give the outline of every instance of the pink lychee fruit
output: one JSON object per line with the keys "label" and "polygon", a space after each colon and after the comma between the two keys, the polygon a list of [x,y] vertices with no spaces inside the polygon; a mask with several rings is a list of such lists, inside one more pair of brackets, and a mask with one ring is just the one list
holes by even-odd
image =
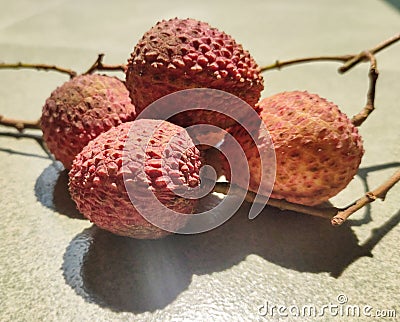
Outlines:
{"label": "pink lychee fruit", "polygon": [[61,161],[66,169],[70,169],[74,158],[88,142],[109,129],[122,123],[134,120],[136,116],[135,108],[130,99],[128,90],[126,88],[124,83],[115,77],[94,74],[92,75],[83,75],[76,77],[62,85],[52,92],[50,97],[47,99],[42,111],[41,122],[41,126],[43,133],[43,138],[48,148],[54,155],[57,160]]}
{"label": "pink lychee fruit", "polygon": [[[196,187],[199,183],[200,154],[192,142],[185,129],[166,121],[141,119],[132,122],[128,122],[112,128],[89,142],[76,157],[69,173],[69,188],[71,196],[80,212],[97,226],[118,235],[142,239],[152,239],[164,237],[171,231],[177,231],[185,225],[188,216],[184,215],[193,213],[197,203],[196,199],[185,198],[176,194],[174,189],[178,187]],[[157,201],[177,213],[173,216],[165,217],[164,213],[156,213],[157,220],[168,223],[169,231],[160,228],[146,220],[143,214],[143,208],[137,209],[132,201],[132,193],[141,200],[141,205],[148,211],[155,211],[154,200],[148,197],[143,193],[143,189],[156,197]],[[135,189],[128,189],[130,184],[134,185]]]}
{"label": "pink lychee fruit", "polygon": [[[259,159],[259,154],[265,153],[271,146],[263,143],[269,141],[263,136],[270,135],[276,155],[276,178],[271,197],[305,205],[313,206],[326,201],[344,189],[356,174],[364,152],[362,141],[357,129],[351,122],[347,116],[339,110],[338,106],[317,95],[299,91],[280,93],[264,99],[258,105],[261,118],[270,134],[264,132],[260,135],[255,135],[256,144],[240,126],[236,126],[231,129],[231,134],[236,138],[243,148],[248,160],[250,175],[249,189],[256,192],[260,182],[261,165]],[[229,173],[225,162],[225,171],[229,178]]]}
{"label": "pink lychee fruit", "polygon": [[[263,86],[263,80],[258,66],[250,54],[230,36],[206,23],[192,19],[173,19],[160,21],[146,33],[135,47],[128,62],[126,73],[126,83],[131,95],[132,101],[139,113],[150,104],[162,97],[171,93],[186,89],[197,88],[210,88],[222,90],[238,97],[253,106],[258,102]],[[185,127],[192,124],[205,123],[227,128],[234,122],[224,115],[202,110],[186,112],[171,119],[172,122]],[[202,100],[198,101],[198,108],[202,109],[209,104],[219,104],[214,97],[212,102]]]}

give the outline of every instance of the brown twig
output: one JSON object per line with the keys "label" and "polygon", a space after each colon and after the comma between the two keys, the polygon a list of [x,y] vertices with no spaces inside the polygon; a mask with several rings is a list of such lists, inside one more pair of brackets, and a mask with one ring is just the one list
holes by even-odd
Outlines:
{"label": "brown twig", "polygon": [[40,120],[34,121],[27,121],[15,119],[7,118],[3,117],[5,116],[0,115],[0,125],[16,128],[19,132],[23,132],[23,130],[28,129],[40,129]]}
{"label": "brown twig", "polygon": [[[388,192],[394,185],[400,181],[400,169],[393,176],[380,186],[371,192],[367,192],[364,196],[345,208],[338,208],[333,206],[325,207],[314,206],[314,207],[293,203],[287,201],[282,199],[266,198],[266,197],[259,199],[259,201],[271,206],[283,210],[288,210],[319,217],[330,219],[333,226],[339,226],[349,217],[354,213],[368,204],[374,201],[378,198],[384,200]],[[229,189],[233,189],[233,193],[239,189],[241,193],[245,193],[245,200],[249,202],[255,202],[256,193],[249,191],[243,191],[243,189],[235,185],[232,185],[227,182],[216,182],[213,191],[219,193],[228,194]]]}
{"label": "brown twig", "polygon": [[365,121],[375,108],[375,97],[376,85],[379,74],[377,67],[376,57],[370,52],[364,52],[364,56],[370,61],[369,78],[369,86],[367,94],[367,101],[365,106],[358,114],[354,115],[351,121],[355,126],[359,126]]}
{"label": "brown twig", "polygon": [[337,55],[333,56],[324,56],[308,57],[284,61],[280,61],[278,60],[274,63],[270,65],[265,66],[260,69],[261,73],[269,70],[278,69],[278,70],[284,67],[297,64],[304,63],[320,61],[332,61],[345,62],[354,57],[354,55],[346,55],[338,56],[340,55]]}
{"label": "brown twig", "polygon": [[364,54],[367,52],[373,55],[379,52],[400,40],[400,34],[397,34],[372,48],[368,50],[357,54],[343,55],[322,56],[310,57],[306,57],[302,58],[283,61],[278,60],[273,64],[265,66],[260,69],[261,73],[269,70],[280,69],[287,66],[303,63],[321,61],[336,61],[345,63],[338,69],[338,73],[344,73],[346,72],[359,63],[364,61],[368,61],[368,57]]}
{"label": "brown twig", "polygon": [[50,71],[50,70],[55,71],[62,73],[67,74],[72,78],[76,76],[77,74],[76,72],[70,69],[65,68],[54,65],[42,64],[35,64],[19,62],[17,63],[1,63],[0,61],[0,69],[32,69]]}
{"label": "brown twig", "polygon": [[391,176],[387,181],[374,190],[366,193],[363,197],[359,199],[355,202],[341,211],[339,211],[331,220],[332,226],[338,226],[340,225],[350,217],[353,213],[379,198],[379,199],[384,200],[388,192],[394,185],[400,181],[400,170],[399,170]]}
{"label": "brown twig", "polygon": [[111,65],[105,64],[103,63],[104,53],[100,53],[102,54],[99,54],[96,60],[93,64],[84,74],[91,74],[97,70],[98,71],[125,71],[126,65],[122,64],[118,65]]}
{"label": "brown twig", "polygon": [[[282,199],[277,199],[269,198],[266,204],[282,210],[289,210],[301,213],[324,218],[330,219],[340,211],[341,209],[334,207],[315,207],[307,206],[299,204],[292,203]],[[241,190],[242,194],[244,192],[242,188],[232,185],[227,182],[216,182],[215,186],[213,191],[219,193],[227,194],[230,188],[232,188],[234,194],[236,190]],[[252,203],[255,199],[256,193],[248,190],[245,194],[245,200]],[[266,197],[258,200],[261,202],[265,202]]]}
{"label": "brown twig", "polygon": [[363,51],[358,54],[352,55],[321,56],[296,59],[281,62],[277,61],[273,64],[261,68],[261,72],[263,72],[274,69],[281,69],[282,67],[302,63],[317,61],[336,61],[343,62],[343,64],[338,70],[339,73],[343,74],[361,62],[368,61],[370,62],[369,77],[369,87],[367,93],[367,101],[362,111],[352,117],[352,123],[356,126],[360,126],[365,121],[375,108],[375,95],[376,85],[379,73],[377,69],[377,63],[374,54],[379,52],[400,40],[400,34],[397,34],[372,48],[366,51]]}
{"label": "brown twig", "polygon": [[[339,73],[344,73],[346,72],[355,66],[359,63],[363,61],[367,61],[368,57],[366,57],[365,52],[362,52],[356,55],[355,55],[342,66],[338,69]],[[384,41],[376,46],[366,51],[373,55],[379,52],[400,40],[400,34],[398,34]]]}
{"label": "brown twig", "polygon": [[325,207],[314,207],[291,203],[285,200],[273,199],[270,198],[268,201],[268,205],[277,208],[281,210],[288,210],[319,217],[331,219],[334,214],[338,213],[338,208],[333,206]]}

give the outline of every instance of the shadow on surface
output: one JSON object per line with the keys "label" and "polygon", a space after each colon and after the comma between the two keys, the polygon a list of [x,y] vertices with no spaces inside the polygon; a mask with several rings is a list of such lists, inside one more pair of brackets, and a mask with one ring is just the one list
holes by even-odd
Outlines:
{"label": "shadow on surface", "polygon": [[267,261],[292,270],[315,273],[326,272],[337,278],[353,262],[363,256],[371,256],[370,251],[378,240],[373,241],[367,248],[359,245],[358,240],[348,224],[344,224],[340,229],[331,227],[328,220],[289,212],[284,212],[268,207],[256,219],[249,221],[246,215],[249,210],[249,204],[245,204],[234,217],[218,228],[203,234],[193,235],[172,235],[160,240],[138,240],[120,237],[94,227],[87,229],[73,239],[64,254],[63,271],[66,282],[80,295],[88,301],[110,308],[115,311],[125,311],[137,313],[162,309],[171,302],[190,285],[193,274],[200,275],[223,271],[239,263],[251,254],[256,254]]}
{"label": "shadow on surface", "polygon": [[[251,204],[245,203],[233,217],[220,227],[205,233],[194,235],[171,235],[161,240],[139,240],[116,236],[94,226],[85,230],[73,239],[66,250],[62,267],[65,280],[77,294],[89,301],[118,312],[131,312],[138,313],[162,309],[172,302],[190,285],[193,275],[202,275],[227,270],[238,264],[251,254],[257,255],[269,262],[285,268],[301,272],[317,273],[326,272],[335,278],[340,277],[347,267],[362,256],[372,256],[371,252],[384,236],[400,222],[400,211],[393,215],[387,222],[373,230],[370,237],[361,245],[351,227],[371,222],[370,208],[365,210],[365,216],[361,220],[345,222],[340,228],[333,228],[327,219],[303,215],[288,211],[280,211],[271,207],[266,207],[261,214],[251,221],[246,218]],[[400,163],[395,162],[360,169],[358,175],[362,178],[366,192],[370,189],[367,181],[369,172],[398,167]],[[204,211],[215,207],[221,201],[214,194],[203,199],[199,210]],[[58,194],[66,196],[67,175],[61,172],[57,180],[60,186]],[[44,172],[53,173],[59,171],[49,166]]]}
{"label": "shadow on surface", "polygon": [[27,153],[13,150],[9,149],[1,149],[1,151],[13,154],[21,155],[31,157],[45,158],[46,159],[48,158],[54,161],[54,159],[50,152],[47,149],[43,141],[43,139],[41,135],[29,134],[25,133],[5,132],[0,132],[0,136],[8,137],[12,137],[18,139],[24,138],[33,139],[40,146],[47,156],[47,157],[36,154]]}
{"label": "shadow on surface", "polygon": [[24,152],[14,150],[6,148],[0,148],[0,152],[4,152],[9,154],[13,154],[22,156],[33,157],[44,159],[48,159],[48,157],[36,154]]}
{"label": "shadow on surface", "polygon": [[398,0],[384,0],[385,2],[389,4],[396,9],[400,11],[400,1]]}
{"label": "shadow on surface", "polygon": [[59,162],[55,161],[46,168],[43,171],[36,181],[34,190],[37,200],[47,207],[61,214],[74,219],[84,219],[77,209],[75,204],[71,198],[68,189],[68,173]]}

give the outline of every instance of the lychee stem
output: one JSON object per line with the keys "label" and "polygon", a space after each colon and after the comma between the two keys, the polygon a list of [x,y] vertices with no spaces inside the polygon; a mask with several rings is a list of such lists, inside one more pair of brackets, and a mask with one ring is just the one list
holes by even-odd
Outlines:
{"label": "lychee stem", "polygon": [[331,61],[346,62],[353,58],[355,56],[353,55],[345,55],[341,56],[336,55],[332,56],[323,56],[307,57],[289,60],[283,61],[276,60],[275,63],[262,67],[261,67],[260,71],[263,72],[276,69],[280,70],[281,68],[293,65],[304,63],[320,61]]}
{"label": "lychee stem", "polygon": [[[266,202],[266,204],[281,210],[288,210],[319,217],[330,219],[333,226],[338,226],[342,224],[354,213],[368,204],[374,201],[378,198],[384,200],[388,192],[394,185],[400,181],[400,169],[396,173],[381,185],[374,190],[366,193],[365,195],[350,205],[344,208],[338,208],[333,206],[327,207],[313,207],[289,202],[283,199],[279,199],[269,198]],[[236,185],[232,185],[227,182],[216,182],[213,192],[227,194],[232,187],[233,191],[238,190],[244,190]],[[254,202],[256,195],[257,194],[251,191],[246,191],[245,200],[249,202]],[[265,202],[265,199],[258,199],[262,202]]]}
{"label": "lychee stem", "polygon": [[70,69],[65,68],[54,65],[42,64],[35,64],[19,62],[17,63],[4,63],[0,62],[0,69],[32,69],[50,71],[50,70],[55,71],[66,74],[70,76],[70,78],[77,76],[76,72]]}
{"label": "lychee stem", "polygon": [[370,62],[369,77],[369,86],[367,94],[367,101],[365,107],[357,114],[352,117],[351,122],[356,126],[360,126],[368,117],[372,113],[375,108],[375,100],[376,84],[379,74],[377,67],[377,62],[375,56],[370,52],[364,52],[364,56],[368,58]]}
{"label": "lychee stem", "polygon": [[91,74],[96,71],[120,71],[124,72],[126,68],[126,65],[122,64],[118,65],[111,65],[105,64],[103,63],[104,53],[100,53],[102,54],[99,54],[96,60],[93,64],[84,74]]}
{"label": "lychee stem", "polygon": [[[353,55],[353,56],[354,57],[347,61],[344,65],[339,68],[339,73],[344,73],[346,72],[358,64],[366,59],[365,54],[365,52],[362,52],[357,55]],[[400,40],[400,33],[384,41],[372,48],[366,51],[367,52],[371,53],[373,55],[379,52]]]}
{"label": "lychee stem", "polygon": [[346,221],[348,217],[358,210],[362,208],[366,205],[373,202],[378,198],[384,200],[388,192],[394,185],[400,181],[400,170],[396,171],[390,178],[381,185],[372,191],[368,192],[362,197],[344,209],[338,212],[331,220],[332,226],[337,226],[341,225],[345,221]]}
{"label": "lychee stem", "polygon": [[[331,219],[341,209],[334,207],[314,207],[297,204],[289,202],[283,199],[268,198],[266,204],[276,208],[278,208],[281,210],[288,210],[310,215],[324,218]],[[243,193],[243,189],[235,185],[233,185],[228,182],[216,182],[213,191],[219,193],[228,194],[228,191],[233,188],[233,191],[237,190],[241,190]],[[256,193],[251,191],[245,191],[245,200],[251,203],[255,201]],[[264,203],[266,198],[267,197],[258,199],[259,201]]]}
{"label": "lychee stem", "polygon": [[376,59],[374,55],[389,46],[400,40],[400,34],[398,34],[368,50],[360,52],[359,54],[351,55],[323,56],[309,57],[284,61],[277,61],[273,64],[261,68],[261,72],[263,72],[274,69],[281,69],[282,67],[302,63],[317,61],[339,61],[345,63],[337,71],[342,74],[346,72],[361,62],[368,61],[370,62],[369,75],[369,87],[367,93],[367,101],[365,107],[357,114],[352,119],[352,123],[356,126],[360,126],[365,121],[375,108],[374,101],[375,103],[375,98],[376,84],[379,73],[377,67]]}
{"label": "lychee stem", "polygon": [[374,47],[368,50],[357,54],[343,55],[321,56],[312,57],[308,57],[283,61],[278,60],[273,64],[265,66],[260,69],[262,73],[263,72],[276,69],[280,69],[284,67],[296,64],[311,62],[320,61],[337,61],[345,63],[338,69],[338,73],[344,73],[361,62],[366,61],[367,57],[365,55],[366,51],[373,55],[379,52],[400,40],[400,34],[397,34]]}
{"label": "lychee stem", "polygon": [[27,121],[14,119],[3,117],[5,116],[0,115],[0,125],[16,128],[19,132],[23,132],[23,130],[28,129],[40,129],[40,120],[34,121]]}
{"label": "lychee stem", "polygon": [[[14,63],[8,63],[0,62],[0,69],[32,69],[50,71],[50,70],[55,71],[69,75],[71,79],[77,76],[78,74],[77,72],[71,69],[58,66],[54,65],[44,64],[37,64],[20,62]],[[111,65],[103,63],[104,54],[102,53],[98,55],[96,60],[89,69],[82,74],[91,74],[96,71],[120,71],[124,72],[126,68],[126,64],[121,64]]]}

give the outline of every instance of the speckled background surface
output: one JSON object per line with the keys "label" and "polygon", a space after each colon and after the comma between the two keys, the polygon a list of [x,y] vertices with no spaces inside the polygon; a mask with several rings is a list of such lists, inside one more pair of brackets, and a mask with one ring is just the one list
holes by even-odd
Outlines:
{"label": "speckled background surface", "polygon": [[[398,320],[400,316],[399,268],[400,218],[400,185],[390,191],[385,202],[378,201],[359,212],[343,227],[333,230],[325,220],[268,208],[252,222],[247,219],[248,203],[224,226],[207,233],[191,236],[173,236],[157,241],[141,241],[113,236],[94,227],[77,213],[67,191],[67,176],[59,163],[53,163],[33,138],[16,139],[14,129],[0,127],[0,248],[0,321],[265,321],[269,320],[376,321],[377,317],[346,317],[325,311],[322,317],[295,317],[287,310],[284,318],[271,306],[314,306],[319,309],[328,304],[338,305],[338,295],[345,295],[348,300],[341,308],[351,305],[372,307],[371,316],[382,310],[396,310]],[[85,71],[100,52],[106,53],[105,62],[124,63],[139,37],[158,20],[177,16],[202,19],[232,35],[251,52],[261,66],[276,60],[323,54],[348,54],[368,48],[400,31],[399,1],[358,0],[350,1],[207,1],[82,1],[0,1],[0,61],[46,62]],[[345,205],[382,181],[400,166],[400,85],[400,43],[378,54],[379,79],[376,102],[377,109],[360,130],[365,142],[366,151],[359,173],[346,190],[332,200],[336,205]],[[299,89],[317,93],[335,102],[350,116],[364,105],[367,86],[367,64],[362,64],[342,77],[336,73],[337,63],[314,63],[266,73],[264,97],[283,90]],[[1,70],[0,75],[0,114],[15,118],[38,119],[44,101],[51,91],[66,80],[65,76],[50,72]],[[211,196],[202,206],[209,207],[216,201]],[[264,317],[260,315],[260,305],[270,309]],[[27,131],[34,136],[41,134],[36,131]],[[396,321],[387,316],[384,321]]]}

